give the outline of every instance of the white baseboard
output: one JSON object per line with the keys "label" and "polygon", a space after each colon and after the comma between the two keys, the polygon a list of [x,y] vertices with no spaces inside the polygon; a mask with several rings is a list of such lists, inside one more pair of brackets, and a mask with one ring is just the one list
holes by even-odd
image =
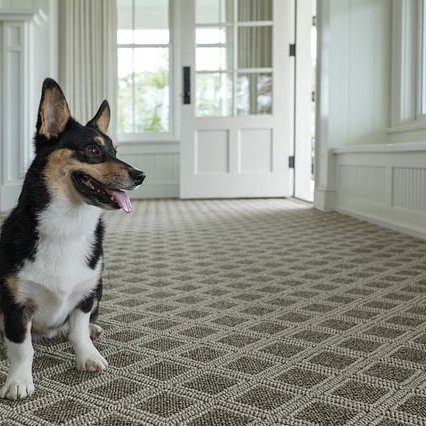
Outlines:
{"label": "white baseboard", "polygon": [[[359,211],[352,208],[339,207],[335,210],[340,213],[360,219],[381,226],[418,238],[425,239],[426,241],[426,231],[425,226],[416,226],[411,223],[401,221],[391,218],[380,216],[376,214],[363,211]],[[425,222],[426,218],[421,219]]]}
{"label": "white baseboard", "polygon": [[425,146],[407,144],[406,149],[400,143],[397,148],[391,146],[368,148],[364,150],[359,147],[352,150],[335,150],[336,160],[336,210],[416,237],[426,239],[426,153]]}
{"label": "white baseboard", "polygon": [[336,206],[336,190],[330,188],[316,187],[314,194],[314,207],[322,211],[331,211],[335,210]]}

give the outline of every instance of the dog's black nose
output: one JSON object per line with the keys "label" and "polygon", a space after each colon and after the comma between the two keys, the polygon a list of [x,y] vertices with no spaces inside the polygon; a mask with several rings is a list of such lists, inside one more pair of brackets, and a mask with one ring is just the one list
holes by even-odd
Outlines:
{"label": "dog's black nose", "polygon": [[130,177],[131,177],[136,185],[141,185],[144,180],[146,176],[145,176],[144,172],[141,171],[136,169],[131,169],[129,172]]}

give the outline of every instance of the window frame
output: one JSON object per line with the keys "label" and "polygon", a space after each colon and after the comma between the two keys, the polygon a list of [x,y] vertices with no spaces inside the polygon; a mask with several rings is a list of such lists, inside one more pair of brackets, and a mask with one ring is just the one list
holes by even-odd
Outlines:
{"label": "window frame", "polygon": [[426,0],[393,0],[392,33],[391,96],[391,112],[389,134],[398,134],[397,139],[407,140],[418,139],[420,131],[422,137],[426,136],[426,109],[422,111],[423,103],[426,108],[426,73],[426,53],[423,48],[426,44],[426,14],[422,13],[426,5]]}
{"label": "window frame", "polygon": [[[168,0],[169,44],[168,42],[169,54],[169,130],[166,132],[147,132],[119,133],[117,129],[117,141],[120,143],[150,143],[148,142],[163,143],[178,142],[179,122],[179,112],[178,103],[179,93],[178,76],[176,71],[179,67],[179,63],[177,55],[176,43],[177,39],[177,25],[174,12],[176,6],[174,0]],[[154,43],[146,44],[119,44],[117,41],[117,56],[119,48],[125,48],[164,47],[167,45]],[[118,98],[118,78],[117,76],[117,100]]]}

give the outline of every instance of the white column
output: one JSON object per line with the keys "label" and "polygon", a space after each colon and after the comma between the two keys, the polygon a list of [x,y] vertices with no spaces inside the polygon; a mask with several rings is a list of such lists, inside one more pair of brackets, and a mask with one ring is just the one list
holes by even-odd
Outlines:
{"label": "white column", "polygon": [[35,56],[33,43],[35,30],[47,17],[39,10],[22,10],[2,9],[0,13],[0,73],[2,77],[0,87],[0,211],[11,209],[15,205],[20,192],[23,178],[32,156],[32,140],[34,125],[36,117],[34,109],[33,73]]}
{"label": "white column", "polygon": [[330,149],[329,128],[330,124],[329,119],[329,67],[330,63],[329,59],[330,51],[330,0],[322,0],[317,3],[317,76],[316,133],[315,172],[315,184],[314,205],[318,210],[329,211],[333,210],[336,206],[336,179],[335,156]]}

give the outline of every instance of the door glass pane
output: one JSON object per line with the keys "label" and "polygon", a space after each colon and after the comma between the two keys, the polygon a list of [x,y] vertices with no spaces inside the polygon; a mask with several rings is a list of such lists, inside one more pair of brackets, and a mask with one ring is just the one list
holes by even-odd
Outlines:
{"label": "door glass pane", "polygon": [[233,0],[196,0],[196,24],[207,24],[228,23],[233,21]]}
{"label": "door glass pane", "polygon": [[238,0],[238,21],[242,22],[253,21],[271,21],[273,18],[273,11],[272,0]]}
{"label": "door glass pane", "polygon": [[196,56],[196,71],[223,71],[231,68],[232,64],[232,55],[230,59],[228,55],[233,53],[229,51],[224,48],[208,47],[202,47],[204,48],[197,47]]}
{"label": "door glass pane", "polygon": [[197,43],[196,54],[196,71],[218,71],[229,70],[233,68],[233,32],[232,28],[198,28],[196,32],[196,39]]}
{"label": "door glass pane", "polygon": [[209,117],[228,116],[232,115],[232,95],[233,91],[232,86],[232,73],[196,73],[196,116],[201,117]]}
{"label": "door glass pane", "polygon": [[273,82],[272,77],[272,73],[254,73],[250,74],[239,74],[237,80],[237,90],[236,107],[238,115],[247,115],[272,114],[272,88]]}
{"label": "door glass pane", "polygon": [[238,68],[272,68],[272,26],[265,26],[263,27],[242,27],[238,28]]}
{"label": "door glass pane", "polygon": [[196,28],[196,45],[210,45],[225,44],[229,44],[233,42],[233,32],[232,28],[226,27],[215,27],[211,28]]}
{"label": "door glass pane", "polygon": [[161,48],[134,48],[134,95],[135,99],[134,128],[136,133],[151,132],[163,132],[169,130],[169,79],[168,75],[169,49],[160,47]]}
{"label": "door glass pane", "polygon": [[133,49],[129,48],[119,48],[118,51],[118,118],[118,133],[129,133],[133,132]]}

